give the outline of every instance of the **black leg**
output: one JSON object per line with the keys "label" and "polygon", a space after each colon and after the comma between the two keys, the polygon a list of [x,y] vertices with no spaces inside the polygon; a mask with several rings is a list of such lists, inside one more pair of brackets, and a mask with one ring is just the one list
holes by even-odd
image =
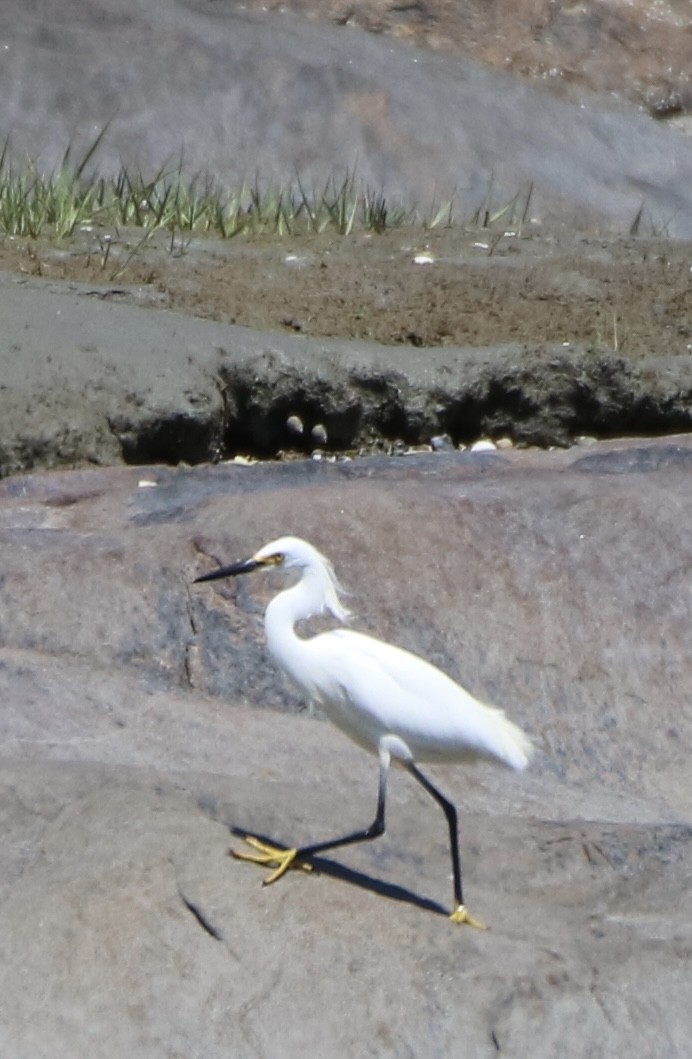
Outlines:
{"label": "black leg", "polygon": [[453,870],[454,890],[454,895],[456,906],[463,906],[462,881],[458,836],[458,820],[456,807],[427,779],[427,777],[411,762],[406,764],[406,768],[423,787],[437,802],[443,809],[448,824],[450,840],[450,846]]}
{"label": "black leg", "polygon": [[377,807],[374,821],[368,828],[354,832],[342,837],[300,848],[296,854],[296,860],[301,860],[326,851],[347,845],[375,839],[385,833],[385,816],[387,780],[390,761],[389,755],[380,757],[380,764]]}
{"label": "black leg", "polygon": [[277,881],[292,867],[300,867],[308,871],[312,870],[312,866],[309,862],[311,857],[322,852],[351,844],[374,839],[382,835],[385,830],[385,812],[387,779],[390,762],[390,754],[383,751],[380,755],[380,766],[377,807],[375,819],[369,827],[338,838],[306,846],[300,849],[290,849],[273,846],[253,835],[243,834],[244,841],[256,852],[250,852],[231,850],[231,855],[238,859],[273,867],[272,871],[263,881],[263,885],[269,885]]}
{"label": "black leg", "polygon": [[[366,829],[353,832],[341,837],[295,849],[272,846],[255,836],[244,834],[244,839],[256,852],[249,853],[231,850],[232,855],[238,859],[272,867],[274,871],[263,881],[263,885],[268,885],[278,880],[292,867],[300,867],[308,871],[312,870],[310,858],[321,853],[344,846],[374,839],[384,834],[387,780],[390,763],[390,753],[382,751],[380,755],[380,766],[377,807],[374,822]],[[437,802],[443,809],[448,824],[453,871],[455,907],[450,918],[457,923],[466,923],[472,926],[484,929],[484,924],[470,915],[463,902],[461,869],[459,852],[457,811],[455,807],[427,778],[412,762],[402,762],[410,773]]]}

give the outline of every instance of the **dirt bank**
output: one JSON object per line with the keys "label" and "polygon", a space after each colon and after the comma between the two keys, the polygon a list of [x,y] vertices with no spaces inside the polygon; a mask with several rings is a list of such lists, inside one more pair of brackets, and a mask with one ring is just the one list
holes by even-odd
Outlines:
{"label": "dirt bank", "polygon": [[0,467],[4,475],[35,467],[71,466],[87,463],[198,462],[248,454],[265,456],[322,449],[353,452],[403,443],[426,444],[435,434],[448,433],[456,445],[484,436],[508,436],[523,445],[569,445],[578,435],[659,434],[688,430],[692,421],[690,246],[643,239],[578,238],[563,231],[539,226],[525,234],[458,227],[444,230],[404,229],[384,235],[302,237],[249,244],[192,240],[172,254],[169,235],[134,253],[126,232],[116,239],[105,262],[93,232],[68,247],[7,241],[0,251],[4,328],[0,351]]}

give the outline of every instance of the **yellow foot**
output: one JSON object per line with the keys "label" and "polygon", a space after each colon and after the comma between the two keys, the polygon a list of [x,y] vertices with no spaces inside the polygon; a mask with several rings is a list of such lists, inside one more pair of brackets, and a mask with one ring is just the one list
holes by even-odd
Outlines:
{"label": "yellow foot", "polygon": [[231,855],[237,859],[268,866],[275,866],[273,871],[263,880],[263,885],[268,885],[278,880],[291,868],[299,868],[305,871],[312,871],[312,864],[295,861],[298,854],[298,849],[288,849],[272,846],[251,835],[244,835],[244,841],[258,852],[253,853],[231,850]]}
{"label": "yellow foot", "polygon": [[460,924],[465,923],[475,928],[484,930],[487,929],[486,924],[471,915],[465,905],[461,904],[456,907],[449,918],[454,922]]}

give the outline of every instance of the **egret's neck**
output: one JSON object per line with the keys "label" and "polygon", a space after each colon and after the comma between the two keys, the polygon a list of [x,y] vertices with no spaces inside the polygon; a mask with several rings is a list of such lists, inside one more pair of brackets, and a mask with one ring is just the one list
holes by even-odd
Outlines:
{"label": "egret's neck", "polygon": [[300,581],[292,587],[279,593],[268,605],[265,615],[265,630],[269,648],[282,666],[291,671],[291,662],[300,651],[301,639],[296,633],[294,627],[297,622],[322,612],[324,597],[319,579],[306,570]]}

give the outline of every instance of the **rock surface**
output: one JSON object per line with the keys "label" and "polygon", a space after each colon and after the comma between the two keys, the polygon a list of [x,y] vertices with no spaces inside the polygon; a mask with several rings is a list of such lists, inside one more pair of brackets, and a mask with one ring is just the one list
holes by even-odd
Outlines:
{"label": "rock surface", "polygon": [[[666,443],[600,444],[578,453],[440,454],[411,458],[178,470],[119,468],[10,478],[0,483],[2,752],[0,1052],[9,1059],[93,1055],[303,1055],[308,1050],[345,1054],[517,1056],[687,1056],[689,1042],[692,804],[688,779],[691,747],[686,520],[692,484],[692,444],[677,438]],[[255,869],[228,859],[229,826],[249,827],[283,842],[315,839],[370,820],[375,794],[375,763],[324,722],[267,708],[298,706],[264,655],[260,612],[277,585],[269,578],[191,587],[195,573],[244,554],[281,531],[302,533],[329,553],[351,596],[360,627],[419,651],[508,712],[535,737],[540,753],[522,777],[488,769],[437,768],[433,775],[460,805],[467,901],[492,927],[486,934],[449,925],[449,857],[440,813],[402,774],[393,775],[387,836],[375,843],[326,858],[314,878],[298,873],[265,890]]]}
{"label": "rock surface", "polygon": [[476,58],[499,70],[512,72],[568,98],[584,99],[585,89],[635,101],[658,117],[674,119],[692,111],[692,92],[689,73],[692,56],[691,15],[687,0],[674,0],[653,4],[648,0],[631,0],[626,5],[614,0],[591,0],[588,5],[555,4],[552,0],[508,0],[500,6],[482,0],[464,0],[458,4],[443,0],[404,4],[390,0],[243,0],[241,9],[288,12],[306,18],[359,27],[426,46],[434,50]]}
{"label": "rock surface", "polygon": [[226,182],[285,180],[297,172],[309,187],[353,167],[370,187],[426,205],[458,192],[464,216],[520,198],[517,214],[557,215],[579,225],[593,219],[627,232],[644,204],[648,222],[675,237],[692,236],[692,142],[626,107],[605,105],[602,99],[573,104],[467,59],[431,52],[349,29],[337,29],[270,14],[257,15],[204,0],[170,0],[164,12],[155,0],[60,0],[60,4],[6,0],[0,11],[0,38],[4,43],[0,88],[4,102],[0,137],[10,139],[18,158],[28,151],[49,169],[60,164],[68,147],[78,162],[104,129],[107,133],[93,163],[101,172],[174,170],[180,161],[195,174],[204,171]]}

